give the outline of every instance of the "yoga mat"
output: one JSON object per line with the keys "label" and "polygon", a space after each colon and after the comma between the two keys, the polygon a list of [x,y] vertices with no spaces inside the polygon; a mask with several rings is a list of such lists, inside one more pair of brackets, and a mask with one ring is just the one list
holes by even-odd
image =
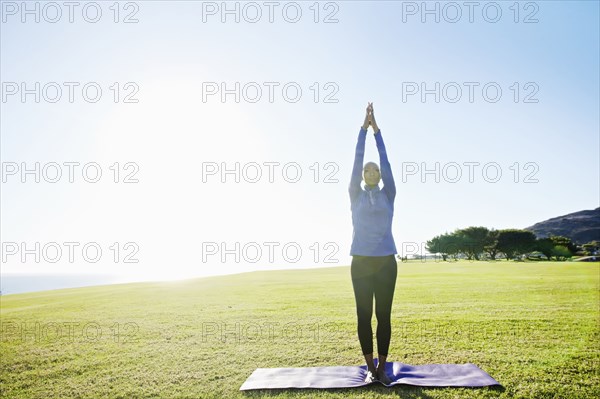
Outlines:
{"label": "yoga mat", "polygon": [[[357,366],[312,367],[300,368],[257,368],[243,384],[239,390],[299,388],[350,388],[368,385],[364,380],[367,370],[367,365]],[[398,362],[386,362],[386,371],[392,382],[388,386],[403,384],[428,387],[480,387],[496,385],[500,385],[497,381],[474,364],[470,363],[462,364],[428,364],[415,366]],[[375,381],[383,385],[380,381]]]}

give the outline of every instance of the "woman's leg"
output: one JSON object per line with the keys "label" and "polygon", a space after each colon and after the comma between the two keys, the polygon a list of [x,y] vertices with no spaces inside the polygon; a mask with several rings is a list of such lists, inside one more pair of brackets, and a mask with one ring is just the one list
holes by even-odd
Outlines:
{"label": "woman's leg", "polygon": [[369,257],[357,256],[353,256],[351,267],[351,271],[352,281],[355,297],[357,316],[357,328],[359,340],[363,354],[369,370],[375,375],[376,371],[373,360],[373,343],[371,322],[373,310],[374,282],[374,269]]}
{"label": "woman's leg", "polygon": [[377,333],[376,331],[379,359],[378,366],[378,370],[384,371],[391,338],[391,311],[397,275],[397,264],[394,254],[382,259],[383,264],[379,267],[375,279],[375,287],[374,291],[375,299],[375,309],[377,320]]}

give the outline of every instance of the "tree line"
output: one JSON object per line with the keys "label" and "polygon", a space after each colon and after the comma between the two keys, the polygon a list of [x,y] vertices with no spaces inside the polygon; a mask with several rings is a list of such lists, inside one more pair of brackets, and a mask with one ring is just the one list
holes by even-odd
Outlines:
{"label": "tree line", "polygon": [[598,250],[600,244],[596,241],[579,246],[569,238],[562,236],[552,236],[544,238],[539,238],[531,231],[519,229],[507,229],[499,230],[473,226],[462,229],[458,229],[451,233],[440,234],[427,242],[426,249],[431,253],[439,253],[444,261],[450,258],[456,259],[460,256],[472,260],[480,260],[484,258],[492,260],[502,257],[508,260],[520,258],[524,255],[534,256],[542,254],[549,260],[566,260],[575,255],[592,255]]}

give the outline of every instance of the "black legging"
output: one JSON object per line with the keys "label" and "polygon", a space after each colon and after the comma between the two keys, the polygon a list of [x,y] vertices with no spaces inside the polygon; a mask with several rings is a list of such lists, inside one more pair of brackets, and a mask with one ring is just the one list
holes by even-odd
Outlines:
{"label": "black legging", "polygon": [[356,303],[358,322],[358,334],[361,347],[364,355],[373,353],[373,346],[371,322],[373,310],[373,296],[375,296],[375,310],[377,321],[377,335],[378,355],[387,356],[391,337],[391,310],[397,274],[397,263],[394,255],[384,256],[360,256],[354,255],[351,264],[351,273]]}

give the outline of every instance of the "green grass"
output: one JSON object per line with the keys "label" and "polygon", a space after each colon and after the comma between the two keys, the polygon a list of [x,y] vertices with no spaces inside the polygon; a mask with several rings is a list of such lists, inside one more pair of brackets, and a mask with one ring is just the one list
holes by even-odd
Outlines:
{"label": "green grass", "polygon": [[456,263],[400,263],[392,316],[393,328],[389,360],[412,364],[473,362],[498,380],[505,388],[418,388],[406,386],[387,388],[379,385],[347,390],[287,390],[239,392],[240,386],[257,367],[301,367],[363,364],[356,332],[356,316],[349,267],[302,270],[256,272],[167,283],[144,283],[61,290],[1,297],[0,381],[2,398],[249,398],[272,396],[279,398],[387,398],[390,394],[405,398],[600,398],[599,263],[555,262],[516,263],[503,261],[498,263],[461,261]]}

